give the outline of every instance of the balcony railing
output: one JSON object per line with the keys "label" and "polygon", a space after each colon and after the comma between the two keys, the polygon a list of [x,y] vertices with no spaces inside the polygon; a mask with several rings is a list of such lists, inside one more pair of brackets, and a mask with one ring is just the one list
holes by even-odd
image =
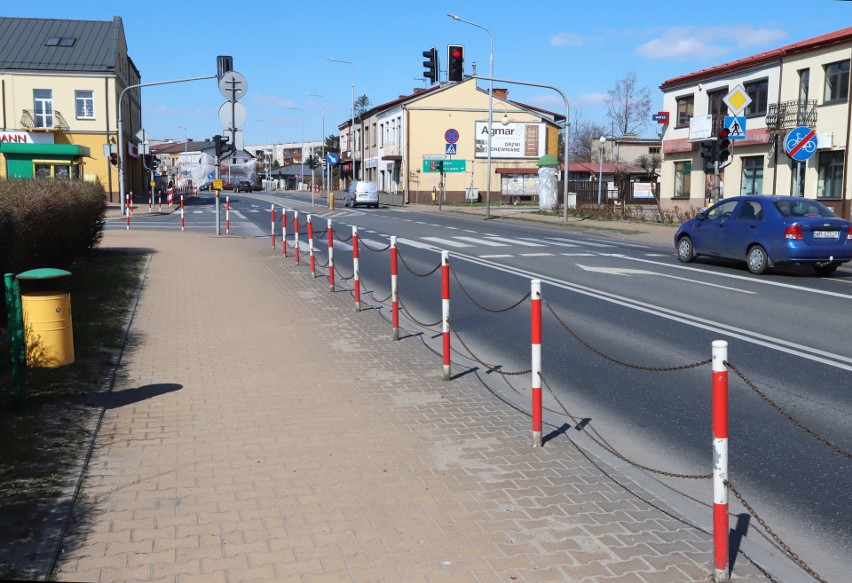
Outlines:
{"label": "balcony railing", "polygon": [[799,126],[804,126],[815,127],[817,122],[817,117],[816,100],[804,101],[795,100],[782,102],[775,104],[769,104],[766,120],[767,128],[774,132]]}
{"label": "balcony railing", "polygon": [[59,111],[55,111],[51,114],[38,116],[42,118],[52,118],[53,125],[45,125],[40,120],[37,122],[32,110],[23,110],[22,117],[20,123],[22,127],[31,130],[51,130],[68,131],[70,128],[64,117]]}

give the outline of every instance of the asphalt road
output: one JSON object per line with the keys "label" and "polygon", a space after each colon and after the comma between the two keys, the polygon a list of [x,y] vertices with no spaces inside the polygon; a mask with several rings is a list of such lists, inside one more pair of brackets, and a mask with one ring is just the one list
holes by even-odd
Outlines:
{"label": "asphalt road", "polygon": [[[351,246],[345,242],[357,224],[361,241],[376,250],[388,246],[390,234],[400,238],[400,298],[418,321],[431,323],[440,319],[440,274],[419,278],[440,263],[440,248],[450,251],[454,277],[451,322],[477,359],[513,372],[529,368],[529,304],[505,312],[489,313],[515,304],[529,292],[530,279],[541,278],[544,301],[543,375],[562,403],[620,452],[641,464],[677,473],[706,474],[712,466],[710,380],[709,366],[676,371],[649,371],[621,365],[600,355],[641,367],[675,367],[709,359],[712,340],[729,341],[729,361],[772,401],[806,427],[847,452],[852,451],[852,394],[849,379],[852,362],[846,314],[852,304],[852,271],[845,266],[830,278],[815,278],[806,270],[754,277],[741,265],[715,263],[679,264],[672,247],[582,235],[553,226],[393,209],[342,209],[329,212],[321,199],[314,208],[301,197],[287,199],[282,192],[231,196],[233,233],[269,239],[272,201],[313,214],[314,228],[324,232],[328,218],[333,218],[338,279],[351,275]],[[847,552],[852,546],[852,462],[783,416],[732,372],[730,376],[730,479],[766,521],[797,552],[831,580],[842,580],[850,565]],[[389,295],[388,254],[361,249],[361,279],[379,300]],[[199,198],[185,208],[185,221],[190,229],[213,229],[211,199]],[[710,481],[659,479],[707,506],[712,498]],[[492,374],[495,383],[525,399],[529,376],[509,377]],[[147,219],[143,228],[175,228],[176,215]],[[477,364],[454,339],[455,360],[477,368]],[[325,241],[314,241],[317,258],[327,261]],[[438,349],[437,326],[423,337]],[[548,398],[545,405],[561,415],[557,402]],[[307,250],[304,225],[300,239]]]}

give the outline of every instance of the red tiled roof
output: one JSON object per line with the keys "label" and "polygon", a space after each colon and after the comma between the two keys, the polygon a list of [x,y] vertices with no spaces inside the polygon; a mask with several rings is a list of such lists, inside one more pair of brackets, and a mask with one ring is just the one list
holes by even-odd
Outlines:
{"label": "red tiled roof", "polygon": [[665,81],[660,85],[660,89],[664,91],[673,87],[702,79],[751,67],[756,65],[781,59],[786,56],[819,49],[828,46],[841,43],[852,39],[852,26],[843,29],[775,49],[709,68],[670,79]]}

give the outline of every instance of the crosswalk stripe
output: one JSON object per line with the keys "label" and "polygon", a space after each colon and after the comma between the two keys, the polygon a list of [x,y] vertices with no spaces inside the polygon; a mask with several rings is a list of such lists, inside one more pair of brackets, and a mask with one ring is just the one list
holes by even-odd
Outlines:
{"label": "crosswalk stripe", "polygon": [[421,237],[421,240],[433,242],[439,245],[444,245],[457,248],[467,248],[475,246],[470,244],[457,241],[436,237]]}
{"label": "crosswalk stripe", "polygon": [[511,239],[503,237],[495,236],[489,236],[488,238],[498,239],[507,243],[511,245],[514,244],[523,246],[534,247],[545,247],[546,245],[541,243],[537,243],[515,239]]}
{"label": "crosswalk stripe", "polygon": [[552,256],[555,254],[551,253],[523,253],[519,256],[526,257],[545,257]]}
{"label": "crosswalk stripe", "polygon": [[452,239],[457,240],[466,241],[493,247],[506,247],[511,245],[505,243],[497,242],[484,239],[462,236],[457,236]]}

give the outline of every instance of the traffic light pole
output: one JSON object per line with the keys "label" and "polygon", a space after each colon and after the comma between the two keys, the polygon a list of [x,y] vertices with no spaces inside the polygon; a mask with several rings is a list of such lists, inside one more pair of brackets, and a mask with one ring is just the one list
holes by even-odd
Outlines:
{"label": "traffic light pole", "polygon": [[123,128],[123,110],[122,103],[126,92],[132,89],[150,86],[180,83],[201,80],[216,79],[218,75],[205,76],[173,80],[144,83],[130,85],[123,89],[119,97],[117,106],[118,110],[117,129],[118,164],[119,166],[119,195],[121,214],[124,215],[126,211],[125,206],[125,170]]}

